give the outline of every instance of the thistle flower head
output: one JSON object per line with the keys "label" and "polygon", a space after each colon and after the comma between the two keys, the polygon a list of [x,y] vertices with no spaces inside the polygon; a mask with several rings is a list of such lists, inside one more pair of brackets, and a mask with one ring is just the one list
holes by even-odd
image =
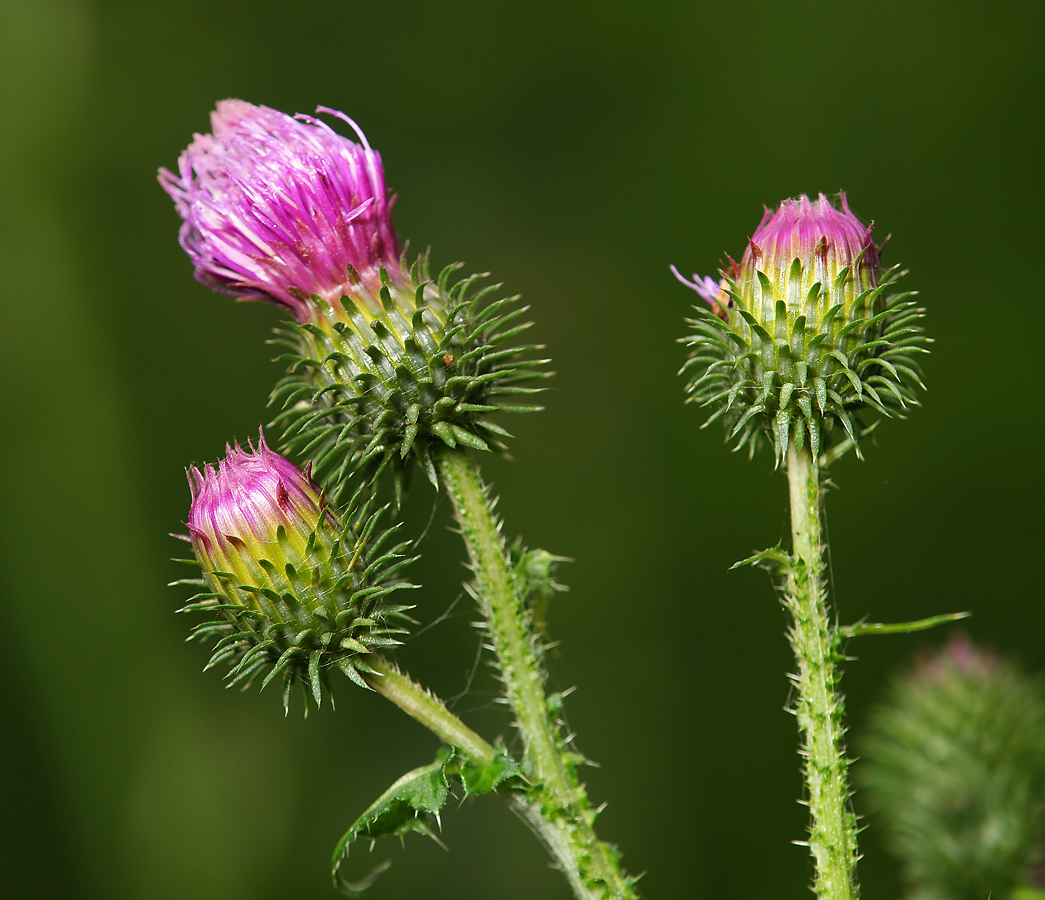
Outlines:
{"label": "thistle flower head", "polygon": [[271,300],[292,312],[297,324],[279,329],[290,373],[277,388],[273,400],[286,408],[277,420],[285,435],[284,448],[314,458],[317,477],[330,480],[334,496],[340,496],[350,472],[366,466],[370,480],[391,464],[397,492],[401,492],[410,460],[419,458],[430,478],[435,478],[429,443],[501,449],[506,432],[488,417],[499,408],[523,412],[537,407],[520,404],[504,407],[505,399],[535,390],[522,385],[545,376],[534,369],[546,361],[518,358],[536,346],[504,346],[527,327],[512,299],[491,300],[491,288],[477,289],[475,275],[451,286],[452,265],[430,280],[425,257],[408,266],[392,226],[381,160],[354,122],[338,112],[321,107],[317,111],[340,117],[357,132],[358,145],[311,116],[292,116],[237,100],[225,100],[212,115],[212,134],[197,136],[179,160],[178,175],[161,169],[160,181],[182,215],[181,243],[192,259],[199,279],[238,298]]}
{"label": "thistle flower head", "polygon": [[1027,676],[1006,660],[975,647],[967,638],[954,639],[941,651],[922,659],[912,670],[893,683],[888,700],[877,710],[863,750],[862,778],[877,814],[870,819],[873,828],[880,822],[901,861],[913,896],[925,900],[976,900],[988,896],[1016,896],[1012,889],[1035,880],[1031,867],[1041,860],[1041,842],[1045,834],[1045,691],[1040,681]]}
{"label": "thistle flower head", "polygon": [[177,174],[162,168],[158,178],[184,220],[179,237],[201,281],[240,298],[269,300],[287,308],[300,323],[312,319],[312,295],[333,301],[351,292],[361,281],[377,292],[381,266],[398,274],[399,244],[390,220],[391,202],[387,196],[381,159],[354,122],[339,112],[321,107],[317,110],[346,120],[360,139],[358,144],[338,134],[325,123],[310,116],[291,117],[270,108],[232,99],[219,102],[211,116],[212,134],[198,135],[179,159]]}
{"label": "thistle flower head", "polygon": [[691,282],[672,269],[678,279],[693,290],[709,305],[698,305],[696,318],[691,321],[695,334],[683,340],[693,349],[684,371],[690,373],[691,400],[717,408],[710,420],[723,417],[730,437],[753,451],[763,435],[771,437],[779,461],[792,440],[800,448],[808,441],[814,455],[832,447],[858,446],[867,412],[890,416],[918,403],[912,390],[922,384],[914,357],[926,341],[915,323],[924,312],[914,306],[910,293],[886,294],[900,274],[895,267],[883,273],[871,225],[864,225],[851,211],[843,193],[838,208],[821,193],[815,201],[803,196],[785,201],[774,211],[767,208],[738,263],[730,258],[717,279],[694,275]]}
{"label": "thistle flower head", "polygon": [[303,681],[318,704],[327,670],[334,665],[362,685],[361,672],[370,671],[365,658],[373,649],[397,643],[409,607],[393,604],[387,595],[408,585],[397,574],[409,561],[401,558],[402,545],[383,550],[390,533],[376,531],[376,516],[367,507],[339,517],[307,474],[267,447],[262,435],[256,448],[229,447],[221,464],[188,470],[192,501],[187,525],[196,560],[205,577],[191,582],[203,588],[182,611],[204,611],[218,617],[196,627],[192,636],[219,638],[210,665],[229,662],[231,683],[249,684],[266,669],[262,687],[279,674],[283,677],[285,705],[294,680]]}

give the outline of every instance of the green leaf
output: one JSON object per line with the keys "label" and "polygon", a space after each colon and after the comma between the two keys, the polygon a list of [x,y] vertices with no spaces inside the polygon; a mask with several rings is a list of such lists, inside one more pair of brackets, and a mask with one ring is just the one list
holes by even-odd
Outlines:
{"label": "green leaf", "polygon": [[386,835],[403,836],[412,831],[427,835],[441,845],[432,825],[438,826],[438,814],[449,796],[451,778],[459,780],[467,796],[491,792],[512,778],[518,781],[512,786],[521,787],[525,785],[518,765],[504,749],[487,764],[476,764],[464,758],[451,747],[443,747],[432,764],[412,770],[400,778],[373,803],[342,837],[333,851],[332,872],[335,887],[348,897],[362,897],[390,865],[389,861],[384,862],[359,881],[349,881],[340,870],[351,844],[361,837],[374,839]]}
{"label": "green leaf", "polygon": [[969,617],[972,613],[967,611],[957,613],[945,614],[919,620],[901,623],[868,623],[862,621],[850,626],[840,626],[835,630],[839,639],[872,634],[886,634],[909,633],[926,630],[937,626]]}
{"label": "green leaf", "polygon": [[785,570],[791,566],[792,562],[791,557],[778,546],[758,552],[752,556],[734,563],[731,569],[735,569],[745,566],[763,566],[770,569],[778,567]]}
{"label": "green leaf", "polygon": [[480,765],[469,763],[462,766],[459,773],[461,781],[467,794],[473,795],[491,792],[508,779],[519,776],[520,772],[518,764],[506,753],[502,752],[486,765]]}
{"label": "green leaf", "polygon": [[335,886],[348,896],[359,896],[371,886],[384,869],[380,866],[360,882],[353,883],[344,878],[339,871],[348,854],[349,846],[361,835],[372,839],[389,834],[401,837],[412,831],[427,835],[438,841],[432,826],[449,793],[449,784],[446,770],[455,754],[452,748],[442,748],[433,763],[410,771],[400,778],[373,803],[342,837],[334,849],[332,860],[332,874]]}

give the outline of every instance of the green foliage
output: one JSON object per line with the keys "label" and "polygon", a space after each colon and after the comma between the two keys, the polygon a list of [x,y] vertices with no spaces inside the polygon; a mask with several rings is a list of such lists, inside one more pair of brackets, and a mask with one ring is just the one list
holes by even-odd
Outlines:
{"label": "green foliage", "polygon": [[[771,440],[779,464],[792,440],[799,450],[808,442],[814,457],[847,440],[859,452],[867,414],[886,416],[902,415],[908,406],[917,405],[914,387],[923,387],[915,355],[924,351],[927,340],[917,323],[925,311],[915,305],[910,292],[890,295],[885,293],[903,273],[894,268],[885,273],[880,285],[863,291],[850,302],[846,297],[850,268],[843,269],[830,284],[815,283],[802,304],[776,297],[768,280],[759,272],[760,296],[742,297],[736,283],[727,278],[730,309],[719,308],[723,318],[704,305],[695,307],[696,316],[688,321],[694,333],[682,339],[692,350],[682,371],[689,376],[687,400],[714,409],[705,425],[722,418],[729,438],[754,454],[763,436]],[[802,281],[802,267],[796,259],[789,278],[797,285]]]}
{"label": "green foliage", "polygon": [[[303,685],[307,712],[309,696],[319,705],[328,672],[334,666],[363,688],[367,686],[361,673],[371,673],[366,655],[401,642],[396,637],[405,632],[410,606],[394,603],[389,595],[413,586],[399,575],[412,560],[402,555],[406,543],[388,544],[395,530],[379,528],[380,511],[354,500],[339,525],[329,507],[323,509],[308,537],[304,554],[297,553],[281,525],[277,534],[283,558],[281,566],[267,559],[250,560],[252,583],[242,584],[230,573],[205,572],[203,578],[174,582],[202,588],[179,612],[202,612],[213,618],[195,626],[189,639],[217,639],[208,667],[228,664],[228,686],[247,688],[262,674],[261,688],[279,676],[282,680],[284,708],[289,709],[290,695],[295,681]],[[198,567],[195,559],[184,562]]]}
{"label": "green foliage", "polygon": [[510,345],[531,324],[519,321],[527,308],[516,305],[516,298],[490,299],[499,286],[475,289],[482,276],[471,275],[451,287],[450,279],[459,266],[447,266],[434,282],[429,279],[426,257],[418,258],[410,271],[410,285],[395,285],[383,269],[381,294],[368,307],[382,310],[375,318],[360,311],[369,305],[343,297],[335,309],[315,296],[318,322],[279,328],[277,342],[289,351],[282,358],[289,371],[272,393],[272,403],[284,408],[273,423],[283,429],[285,449],[313,462],[316,478],[328,481],[336,497],[355,471],[369,481],[390,470],[398,499],[414,462],[418,461],[433,484],[438,483],[431,452],[432,444],[502,450],[508,433],[490,416],[497,411],[528,412],[539,407],[504,403],[508,398],[528,398],[539,389],[527,385],[548,375],[540,368],[548,361],[521,357],[541,348],[537,345]]}
{"label": "green foliage", "polygon": [[918,620],[900,623],[873,623],[862,620],[852,625],[846,626],[835,626],[834,633],[839,642],[858,636],[912,633],[931,629],[940,625],[946,624],[966,618],[971,615],[970,611],[938,615]]}
{"label": "green foliage", "polygon": [[999,900],[1036,895],[1028,885],[1031,866],[1039,860],[1045,827],[1045,693],[1041,681],[1027,677],[1011,664],[973,648],[966,640],[955,640],[939,655],[924,660],[911,672],[893,683],[888,701],[877,711],[870,734],[864,743],[863,783],[884,827],[893,850],[901,860],[912,898],[919,900],[983,900],[989,895]]}
{"label": "green foliage", "polygon": [[348,897],[360,897],[368,891],[388,866],[389,862],[382,863],[359,881],[349,881],[340,869],[348,856],[349,846],[361,837],[371,838],[371,843],[383,835],[404,836],[412,831],[426,835],[438,841],[435,830],[439,824],[439,813],[450,795],[453,783],[459,784],[466,796],[491,792],[507,782],[521,785],[516,764],[503,752],[487,765],[476,765],[464,759],[453,748],[443,747],[433,763],[410,771],[393,783],[356,821],[342,837],[334,849],[332,861],[332,874],[335,886]]}

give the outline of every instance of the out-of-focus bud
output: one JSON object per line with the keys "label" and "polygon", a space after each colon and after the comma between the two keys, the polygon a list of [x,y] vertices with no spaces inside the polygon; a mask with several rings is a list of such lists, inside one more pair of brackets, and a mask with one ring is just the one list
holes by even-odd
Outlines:
{"label": "out-of-focus bud", "polygon": [[192,500],[187,528],[204,579],[190,581],[206,588],[182,610],[218,613],[218,618],[195,627],[192,637],[219,638],[208,667],[224,662],[231,664],[230,683],[248,685],[264,671],[263,686],[279,675],[283,678],[285,706],[294,680],[301,680],[319,704],[327,670],[335,666],[363,687],[361,672],[370,672],[366,655],[382,647],[397,644],[409,607],[392,603],[387,595],[410,585],[397,576],[410,561],[401,556],[402,545],[386,548],[389,533],[376,531],[376,516],[365,508],[346,518],[351,522],[343,526],[307,473],[267,447],[262,436],[256,450],[230,446],[221,464],[188,470]]}
{"label": "out-of-focus bud", "polygon": [[286,409],[277,421],[287,436],[287,448],[314,459],[317,477],[330,480],[336,496],[344,486],[344,473],[369,465],[372,478],[391,463],[400,487],[405,459],[416,456],[434,479],[429,443],[501,449],[506,432],[489,417],[498,410],[527,411],[538,407],[506,404],[506,399],[534,392],[528,383],[545,377],[542,360],[519,358],[538,347],[507,345],[528,327],[514,299],[490,300],[495,287],[477,290],[477,275],[450,285],[457,266],[447,267],[432,281],[425,256],[408,265],[392,227],[381,159],[355,124],[341,113],[321,107],[318,111],[342,118],[354,129],[362,144],[349,141],[312,116],[292,116],[237,100],[225,100],[212,116],[213,134],[199,135],[180,158],[178,175],[161,169],[160,179],[184,220],[180,238],[202,281],[241,298],[271,300],[292,312],[297,324],[280,330],[290,374],[278,385],[273,398]]}
{"label": "out-of-focus bud", "polygon": [[1041,842],[1045,832],[1045,691],[1040,681],[1028,678],[1004,660],[976,649],[967,639],[958,638],[939,653],[924,659],[906,676],[894,682],[887,702],[878,709],[861,753],[865,761],[857,771],[878,814],[869,818],[872,829],[880,822],[903,866],[911,897],[920,900],[981,900],[987,896],[1014,897],[1017,886],[1025,886],[1026,893],[1042,873],[1031,870],[1041,859]]}
{"label": "out-of-focus bud", "polygon": [[915,359],[926,341],[916,323],[924,311],[915,307],[911,293],[886,293],[901,274],[896,267],[883,272],[870,226],[863,225],[849,209],[844,193],[838,209],[822,193],[815,202],[804,196],[783,202],[775,212],[767,209],[738,264],[730,258],[718,281],[694,275],[692,281],[671,270],[709,305],[697,307],[693,334],[684,340],[693,350],[683,371],[690,374],[690,400],[717,408],[709,421],[723,416],[730,437],[754,450],[762,433],[771,436],[779,461],[792,440],[800,449],[808,439],[813,454],[846,440],[858,449],[866,411],[889,417],[917,403],[913,389],[922,384]]}

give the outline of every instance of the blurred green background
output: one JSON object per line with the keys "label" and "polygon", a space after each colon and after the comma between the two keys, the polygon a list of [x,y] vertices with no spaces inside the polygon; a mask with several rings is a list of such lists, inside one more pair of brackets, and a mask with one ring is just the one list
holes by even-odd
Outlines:
{"label": "blurred green background", "polygon": [[[226,440],[255,436],[276,371],[265,339],[279,314],[263,304],[237,305],[197,284],[176,241],[178,218],[154,179],[157,166],[172,166],[217,99],[235,96],[293,113],[324,104],[348,111],[383,154],[400,232],[440,264],[461,259],[525,296],[558,373],[542,414],[512,421],[514,459],[485,462],[511,533],[575,560],[562,574],[572,589],[552,610],[554,685],[580,685],[566,707],[581,750],[602,765],[586,771],[603,837],[619,844],[646,897],[806,898],[805,818],[788,697],[784,618],[764,572],[727,567],[787,534],[786,487],[767,452],[748,463],[681,400],[682,320],[693,297],[667,270],[713,272],[723,252],[739,254],[767,204],[801,192],[848,190],[853,211],[894,236],[884,258],[911,268],[905,286],[921,290],[936,344],[926,366],[926,405],[905,422],[885,422],[865,462],[841,461],[827,502],[835,592],[844,619],[896,620],[971,608],[970,634],[1042,669],[1042,482],[1043,8],[1036,3],[856,2],[411,2],[182,0],[0,0],[0,380],[0,552],[3,793],[0,874],[5,896],[94,900],[330,898],[328,855],[341,832],[398,775],[433,758],[435,740],[379,698],[339,683],[337,711],[284,719],[277,692],[226,693],[202,646],[182,644],[189,622],[173,615],[185,594],[167,588],[189,499],[183,466],[220,457]],[[567,898],[567,887],[530,834],[492,797],[444,812],[444,850],[418,836],[354,855],[355,872],[390,856],[396,860],[374,897]],[[511,731],[484,664],[470,680],[479,645],[467,596],[441,622],[404,646],[398,657],[489,736]],[[436,621],[459,595],[464,571],[445,503],[418,484],[405,511],[412,534],[435,516],[414,577],[422,623]],[[919,648],[945,638],[920,635],[858,642],[845,680],[854,745],[887,677]],[[900,887],[872,819],[862,837],[865,897],[897,897]]]}

